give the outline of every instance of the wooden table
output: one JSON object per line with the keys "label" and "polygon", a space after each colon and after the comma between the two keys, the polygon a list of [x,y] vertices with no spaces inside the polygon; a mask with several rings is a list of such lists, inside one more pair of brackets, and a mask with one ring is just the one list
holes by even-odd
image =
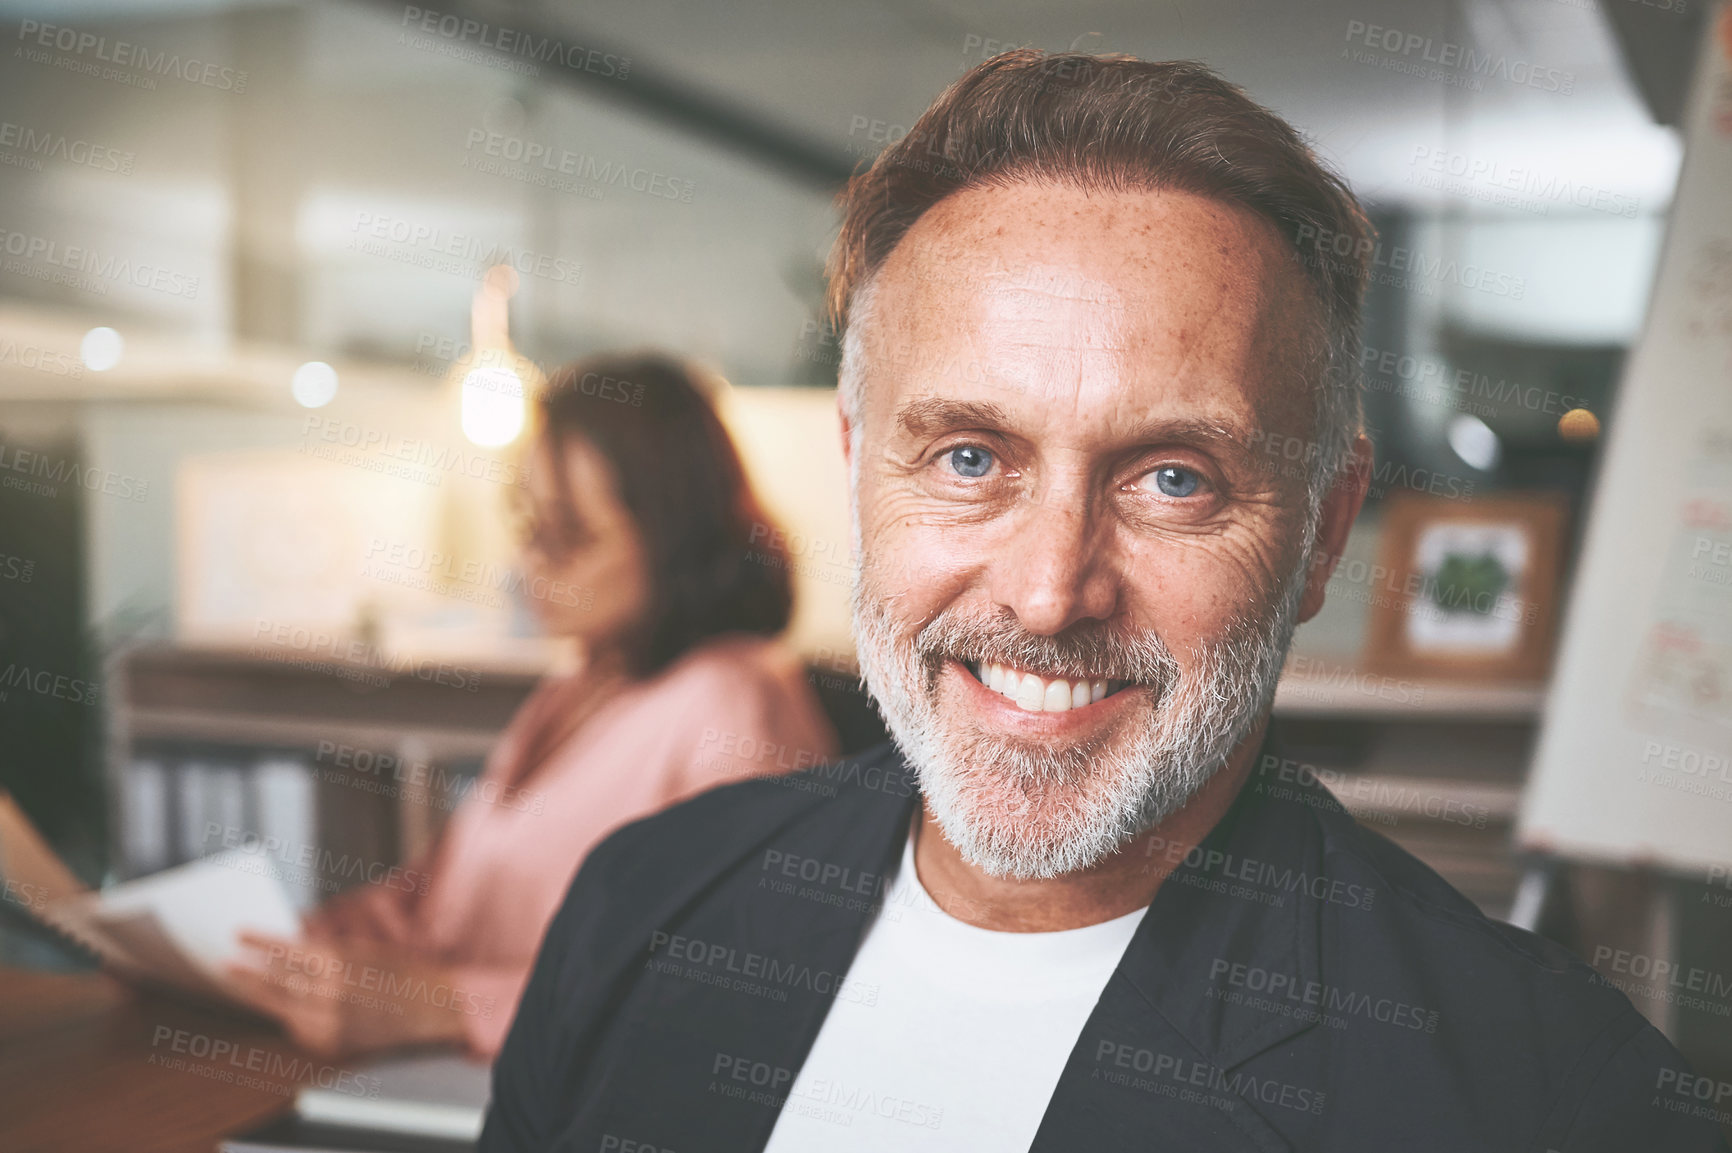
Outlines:
{"label": "wooden table", "polygon": [[296,1090],[320,1076],[327,1065],[300,1052],[269,1024],[134,991],[102,974],[66,975],[0,968],[0,1148],[10,1153],[53,1151],[80,1153],[213,1153],[220,1139],[290,1109]]}

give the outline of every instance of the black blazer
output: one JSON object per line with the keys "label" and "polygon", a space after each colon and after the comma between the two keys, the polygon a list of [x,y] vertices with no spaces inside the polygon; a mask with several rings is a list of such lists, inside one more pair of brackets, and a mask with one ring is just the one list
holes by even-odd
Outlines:
{"label": "black blazer", "polygon": [[[1485,916],[1412,856],[1356,824],[1322,787],[1254,776],[1207,839],[1162,886],[1076,1042],[1031,1148],[1039,1153],[1244,1150],[1506,1151],[1706,1151],[1724,1148],[1675,1049],[1614,989],[1560,947]],[[917,801],[913,778],[887,744],[851,761],[718,789],[618,832],[591,853],[550,928],[496,1070],[481,1149],[727,1153],[761,1150],[833,998],[869,995],[844,977],[903,845]]]}

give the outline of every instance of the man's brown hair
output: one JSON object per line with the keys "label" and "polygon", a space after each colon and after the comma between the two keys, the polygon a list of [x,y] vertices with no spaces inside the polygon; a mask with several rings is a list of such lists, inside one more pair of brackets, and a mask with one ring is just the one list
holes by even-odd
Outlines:
{"label": "man's brown hair", "polygon": [[[1321,163],[1294,127],[1198,62],[1147,62],[1123,55],[1050,54],[1026,49],[1003,53],[970,70],[943,93],[903,138],[885,149],[868,169],[855,175],[839,198],[845,219],[828,261],[828,305],[833,325],[844,330],[863,289],[913,224],[936,203],[960,189],[1045,179],[1092,189],[1172,189],[1241,206],[1271,221],[1298,256],[1322,306],[1324,353],[1318,400],[1316,479],[1331,476],[1344,462],[1359,424],[1358,365],[1361,303],[1373,233],[1363,211],[1343,180]],[[842,390],[857,424],[859,389],[856,341],[845,343]]]}

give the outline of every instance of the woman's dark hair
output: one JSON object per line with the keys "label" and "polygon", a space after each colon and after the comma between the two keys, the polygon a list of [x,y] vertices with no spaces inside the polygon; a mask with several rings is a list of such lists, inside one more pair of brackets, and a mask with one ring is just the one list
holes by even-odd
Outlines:
{"label": "woman's dark hair", "polygon": [[566,446],[574,436],[593,446],[610,465],[618,492],[643,541],[650,583],[646,621],[628,641],[628,660],[637,676],[655,673],[705,638],[732,631],[776,635],[788,624],[792,608],[792,590],[783,539],[753,493],[733,442],[689,367],[656,353],[595,356],[564,366],[553,374],[539,402],[539,433],[561,470],[558,488],[563,495],[569,482],[562,472]]}

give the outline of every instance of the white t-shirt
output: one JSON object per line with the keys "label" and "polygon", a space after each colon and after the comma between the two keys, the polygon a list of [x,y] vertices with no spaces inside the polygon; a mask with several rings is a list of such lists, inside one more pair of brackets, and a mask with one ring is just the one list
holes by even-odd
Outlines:
{"label": "white t-shirt", "polygon": [[1004,1153],[1030,1146],[1076,1039],[1143,916],[1144,910],[1081,929],[1020,934],[982,929],[954,918],[937,906],[917,878],[911,837],[881,906],[845,979],[852,994],[834,1003],[781,1111],[765,1153],[882,1153],[886,1150]]}

